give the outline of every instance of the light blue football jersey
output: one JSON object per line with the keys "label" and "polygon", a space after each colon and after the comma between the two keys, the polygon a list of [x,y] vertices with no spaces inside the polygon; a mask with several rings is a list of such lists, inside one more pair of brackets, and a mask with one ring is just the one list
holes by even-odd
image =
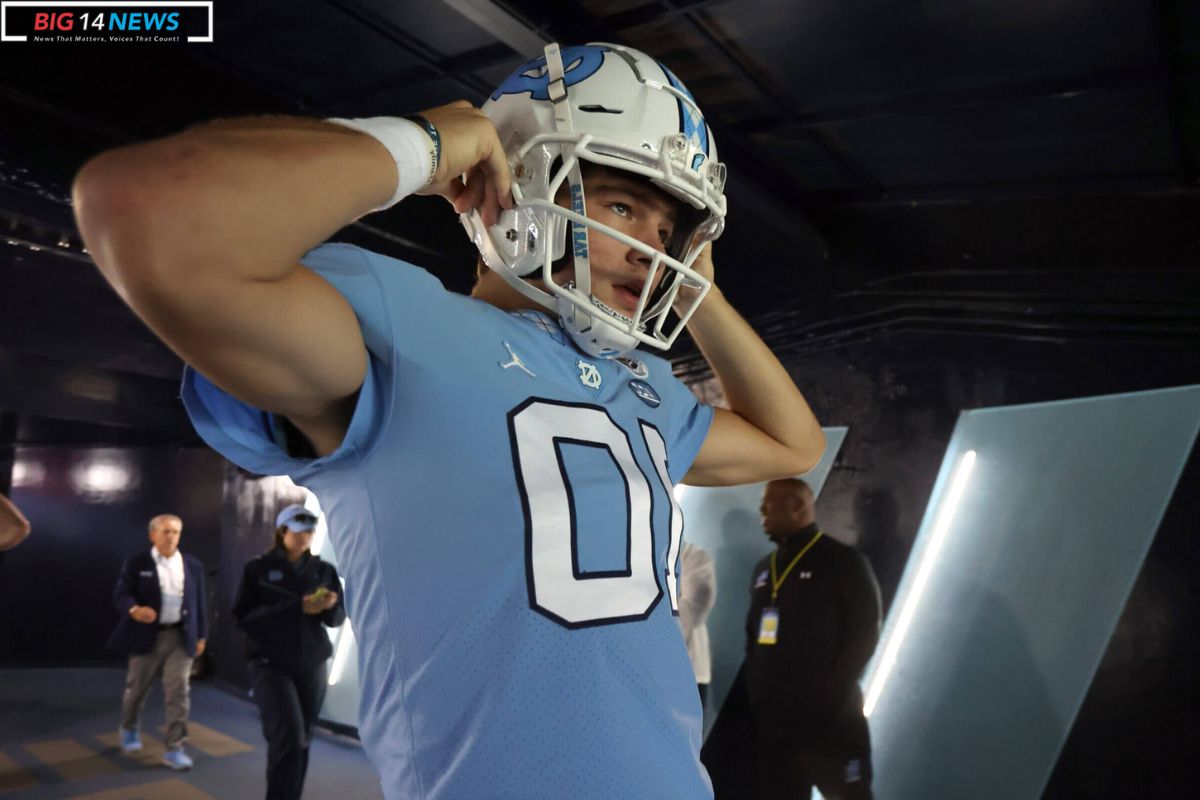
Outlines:
{"label": "light blue football jersey", "polygon": [[670,490],[690,466],[709,428],[713,413],[671,374],[669,362],[640,352],[624,362],[586,358],[551,317],[532,311],[510,313],[445,290],[434,277],[410,264],[346,245],[325,245],[303,260],[345,296],[360,321],[371,362],[346,439],[337,451],[316,461],[292,458],[275,444],[270,416],[235,400],[190,369],[184,374],[184,402],[201,437],[236,464],[260,474],[287,474],[317,494],[327,518],[360,651],[360,734],[389,800],[711,798],[711,786],[699,759],[702,708],[676,618],[676,574],[683,520]]}

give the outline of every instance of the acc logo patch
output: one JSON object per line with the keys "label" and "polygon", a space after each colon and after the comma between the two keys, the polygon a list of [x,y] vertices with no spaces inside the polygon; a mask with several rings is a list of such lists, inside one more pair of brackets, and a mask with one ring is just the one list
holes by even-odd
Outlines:
{"label": "acc logo patch", "polygon": [[645,363],[633,358],[625,356],[621,356],[613,359],[628,369],[636,378],[643,379],[648,377],[649,371]]}
{"label": "acc logo patch", "polygon": [[[491,100],[496,100],[502,95],[529,92],[532,100],[549,100],[549,80],[545,57],[543,56],[519,67],[503,82],[491,96]],[[571,87],[589,78],[599,70],[603,63],[606,50],[593,46],[562,47],[561,56],[564,67],[564,87]]]}
{"label": "acc logo patch", "polygon": [[644,381],[635,379],[629,382],[629,386],[636,396],[652,408],[658,407],[661,403],[661,399],[654,389],[650,385]]}

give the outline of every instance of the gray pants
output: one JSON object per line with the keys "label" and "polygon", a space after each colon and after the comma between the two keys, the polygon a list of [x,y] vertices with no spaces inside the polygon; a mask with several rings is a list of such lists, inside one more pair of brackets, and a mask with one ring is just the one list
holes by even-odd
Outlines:
{"label": "gray pants", "polygon": [[165,746],[169,749],[179,749],[187,738],[187,719],[190,706],[190,676],[193,660],[184,650],[181,629],[159,629],[152,652],[146,654],[130,655],[122,705],[122,727],[129,730],[137,730],[145,700],[155,679],[161,675],[163,688],[166,723]]}

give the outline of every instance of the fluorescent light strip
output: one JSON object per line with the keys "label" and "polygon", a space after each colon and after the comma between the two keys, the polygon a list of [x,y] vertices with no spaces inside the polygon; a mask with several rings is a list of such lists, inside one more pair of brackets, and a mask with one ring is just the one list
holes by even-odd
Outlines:
{"label": "fluorescent light strip", "polygon": [[866,698],[863,709],[864,716],[870,717],[897,658],[898,653],[912,620],[928,579],[956,512],[976,459],[976,451],[970,450],[964,454],[958,466],[945,502],[911,588],[908,593],[895,629],[890,637]]}
{"label": "fluorescent light strip", "polygon": [[304,488],[305,499],[303,504],[306,509],[316,515],[318,519],[310,546],[310,552],[315,556],[319,556],[327,540],[327,522],[321,511],[320,503],[314,493]]}
{"label": "fluorescent light strip", "polygon": [[339,637],[328,682],[328,686],[333,686],[341,680],[351,645],[355,640],[350,620],[347,618],[343,625],[344,629]]}
{"label": "fluorescent light strip", "polygon": [[[355,641],[350,619],[347,617],[342,626],[340,626],[332,664],[328,680],[328,685],[333,686],[341,679],[351,644]],[[345,578],[340,578],[342,586],[342,601],[344,604],[345,590]]]}

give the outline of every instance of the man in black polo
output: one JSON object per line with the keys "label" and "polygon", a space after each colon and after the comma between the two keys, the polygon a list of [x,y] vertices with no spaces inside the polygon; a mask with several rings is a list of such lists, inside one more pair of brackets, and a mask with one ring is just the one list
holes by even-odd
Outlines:
{"label": "man in black polo", "polygon": [[881,613],[879,589],[870,565],[859,551],[824,534],[816,523],[813,491],[801,480],[786,479],[768,482],[761,505],[763,528],[778,548],[755,566],[747,628],[748,639],[744,676],[754,730],[757,759],[757,799],[809,797],[814,784],[827,800],[870,800],[872,775],[869,737],[858,680],[878,641]]}
{"label": "man in black polo", "polygon": [[150,519],[149,532],[152,548],[125,561],[114,591],[114,604],[122,616],[108,641],[108,647],[129,656],[119,735],[123,753],[142,749],[139,733],[141,712],[150,687],[161,673],[167,726],[163,764],[174,770],[187,770],[194,764],[182,747],[186,739],[192,661],[204,652],[207,627],[203,570],[201,561],[178,550],[183,525],[178,515],[162,514]]}

